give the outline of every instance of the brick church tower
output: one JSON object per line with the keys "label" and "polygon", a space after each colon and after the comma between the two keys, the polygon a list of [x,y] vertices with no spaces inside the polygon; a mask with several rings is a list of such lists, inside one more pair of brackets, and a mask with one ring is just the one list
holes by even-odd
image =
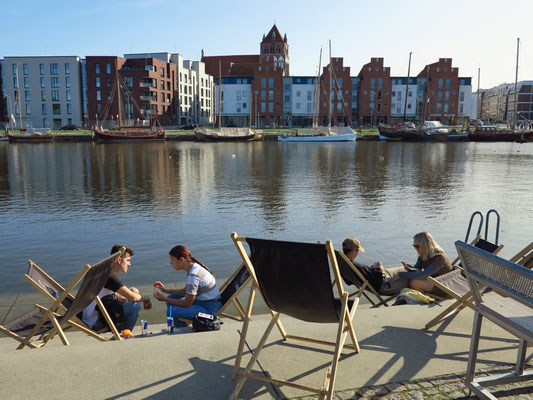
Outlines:
{"label": "brick church tower", "polygon": [[286,34],[283,38],[275,24],[266,36],[265,34],[260,44],[260,52],[259,63],[255,68],[252,86],[253,99],[252,100],[253,122],[258,118],[260,127],[270,127],[277,126],[282,123],[283,111],[283,76],[289,76],[289,59],[288,44]]}

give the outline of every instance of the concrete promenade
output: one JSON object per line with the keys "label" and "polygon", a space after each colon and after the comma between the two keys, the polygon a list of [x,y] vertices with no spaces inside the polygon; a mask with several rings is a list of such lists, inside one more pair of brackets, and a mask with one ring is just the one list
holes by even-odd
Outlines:
{"label": "concrete promenade", "polygon": [[[142,337],[138,326],[134,331],[135,338],[122,341],[99,342],[79,332],[67,333],[71,346],[64,346],[57,337],[43,348],[15,350],[18,342],[0,335],[0,353],[3,359],[0,374],[1,399],[18,399],[38,398],[47,399],[227,399],[236,384],[230,379],[242,324],[227,319],[219,332],[192,333],[188,328],[178,328],[174,334],[168,335],[163,324],[150,324],[148,336]],[[337,399],[379,398],[392,399],[466,399],[468,392],[460,380],[466,369],[473,312],[467,309],[430,331],[424,330],[424,324],[438,313],[447,302],[440,305],[408,305],[371,309],[363,303],[355,314],[355,328],[361,348],[359,355],[345,350],[342,354],[335,387]],[[274,329],[254,371],[305,384],[320,385],[325,372],[324,368],[332,359],[332,348],[292,341],[282,342],[278,332]],[[478,369],[512,371],[518,341],[488,321],[483,324]],[[300,390],[247,380],[240,395],[244,399],[301,398],[316,398]],[[289,333],[334,340],[336,326],[303,323],[290,318],[283,318],[282,322]],[[33,294],[13,308],[13,297],[0,296],[0,322],[10,313],[8,320],[19,314],[33,301]],[[254,349],[269,320],[269,315],[257,314],[250,325],[247,345]],[[525,385],[500,387],[497,392],[501,398],[533,398],[533,382]],[[164,322],[163,307],[158,303],[154,309],[140,317],[157,322]],[[530,348],[528,352],[529,368],[532,356]],[[243,362],[243,367],[249,358],[248,353]],[[35,301],[43,300],[38,294]]]}

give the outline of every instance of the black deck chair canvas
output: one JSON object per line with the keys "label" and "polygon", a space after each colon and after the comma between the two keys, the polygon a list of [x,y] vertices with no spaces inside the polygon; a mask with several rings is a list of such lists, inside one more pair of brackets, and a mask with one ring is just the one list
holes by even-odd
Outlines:
{"label": "black deck chair canvas", "polygon": [[[64,332],[66,328],[73,327],[101,341],[109,340],[80,323],[76,316],[95,299],[103,315],[116,338],[121,338],[98,295],[109,277],[114,262],[125,251],[124,247],[117,252],[92,266],[88,264],[81,270],[67,287],[62,291],[49,307],[45,307],[38,305],[28,312],[3,325],[0,325],[0,330],[4,332],[9,336],[20,342],[17,350],[26,347],[35,348],[44,346],[57,334],[64,345],[70,345]],[[81,280],[82,282],[76,296],[72,296],[72,291]],[[39,344],[31,341],[36,336],[40,336],[42,340]],[[63,307],[65,311],[61,313]]]}
{"label": "black deck chair canvas", "polygon": [[[352,263],[345,254],[340,251],[335,250],[336,257],[340,273],[342,278],[347,285],[354,285],[357,289],[357,291],[351,294],[350,297],[360,293],[364,284],[366,289],[362,291],[362,295],[372,304],[372,308],[382,306],[380,305],[389,306],[387,303],[395,298],[399,294],[396,294],[389,296],[384,299],[379,293]],[[372,299],[371,295],[375,297],[377,300]]]}
{"label": "black deck chair canvas", "polygon": [[[430,321],[425,325],[425,329],[429,329],[436,325],[452,313],[456,311],[458,312],[467,307],[474,309],[473,296],[463,271],[460,265],[454,265],[455,269],[452,271],[435,278],[429,277],[428,279],[438,288],[455,300],[451,305]],[[496,245],[478,236],[469,244],[475,247],[495,255],[505,246],[503,245]],[[459,256],[454,262],[455,263],[459,260]]]}
{"label": "black deck chair canvas", "polygon": [[[252,282],[241,337],[239,342],[233,376],[239,378],[231,398],[236,398],[248,378],[302,389],[318,394],[320,398],[332,399],[340,353],[344,347],[358,353],[360,350],[352,323],[362,290],[353,301],[348,301],[348,293],[344,290],[333,246],[330,240],[323,244],[289,242],[246,238],[233,233],[232,239],[252,278]],[[334,347],[333,359],[326,372],[321,387],[306,386],[290,381],[256,375],[251,372],[271,332],[276,324],[284,340],[290,339]],[[272,316],[270,322],[244,371],[240,367],[256,290],[261,294]],[[302,321],[318,323],[337,323],[336,341],[328,341],[288,334],[281,323],[280,318],[281,313]],[[330,272],[332,271],[336,289],[341,299],[335,299]],[[250,248],[250,256],[245,252],[244,241]],[[352,344],[344,344],[349,333]]]}

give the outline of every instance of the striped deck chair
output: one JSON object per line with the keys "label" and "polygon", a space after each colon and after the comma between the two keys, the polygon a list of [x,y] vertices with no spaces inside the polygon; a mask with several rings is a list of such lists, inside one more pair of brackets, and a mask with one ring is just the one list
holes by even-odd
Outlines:
{"label": "striped deck chair", "polygon": [[[46,345],[54,336],[58,335],[64,345],[70,345],[64,331],[70,327],[77,329],[101,341],[109,340],[80,323],[76,316],[84,310],[91,302],[95,300],[116,338],[120,340],[120,336],[98,295],[109,277],[113,264],[126,248],[122,247],[118,252],[98,262],[92,266],[88,264],[81,270],[67,287],[61,291],[49,307],[38,305],[28,312],[3,325],[0,325],[0,330],[21,343],[17,349],[22,349],[26,346],[36,348]],[[81,280],[81,285],[75,297],[71,293]],[[40,340],[32,341],[35,337],[40,336]]]}

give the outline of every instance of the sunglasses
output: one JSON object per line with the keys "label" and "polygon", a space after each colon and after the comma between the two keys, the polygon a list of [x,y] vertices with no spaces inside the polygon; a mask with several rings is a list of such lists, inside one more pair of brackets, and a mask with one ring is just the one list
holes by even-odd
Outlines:
{"label": "sunglasses", "polygon": [[413,246],[415,249],[419,249],[421,247],[419,245],[415,244],[413,244]]}

